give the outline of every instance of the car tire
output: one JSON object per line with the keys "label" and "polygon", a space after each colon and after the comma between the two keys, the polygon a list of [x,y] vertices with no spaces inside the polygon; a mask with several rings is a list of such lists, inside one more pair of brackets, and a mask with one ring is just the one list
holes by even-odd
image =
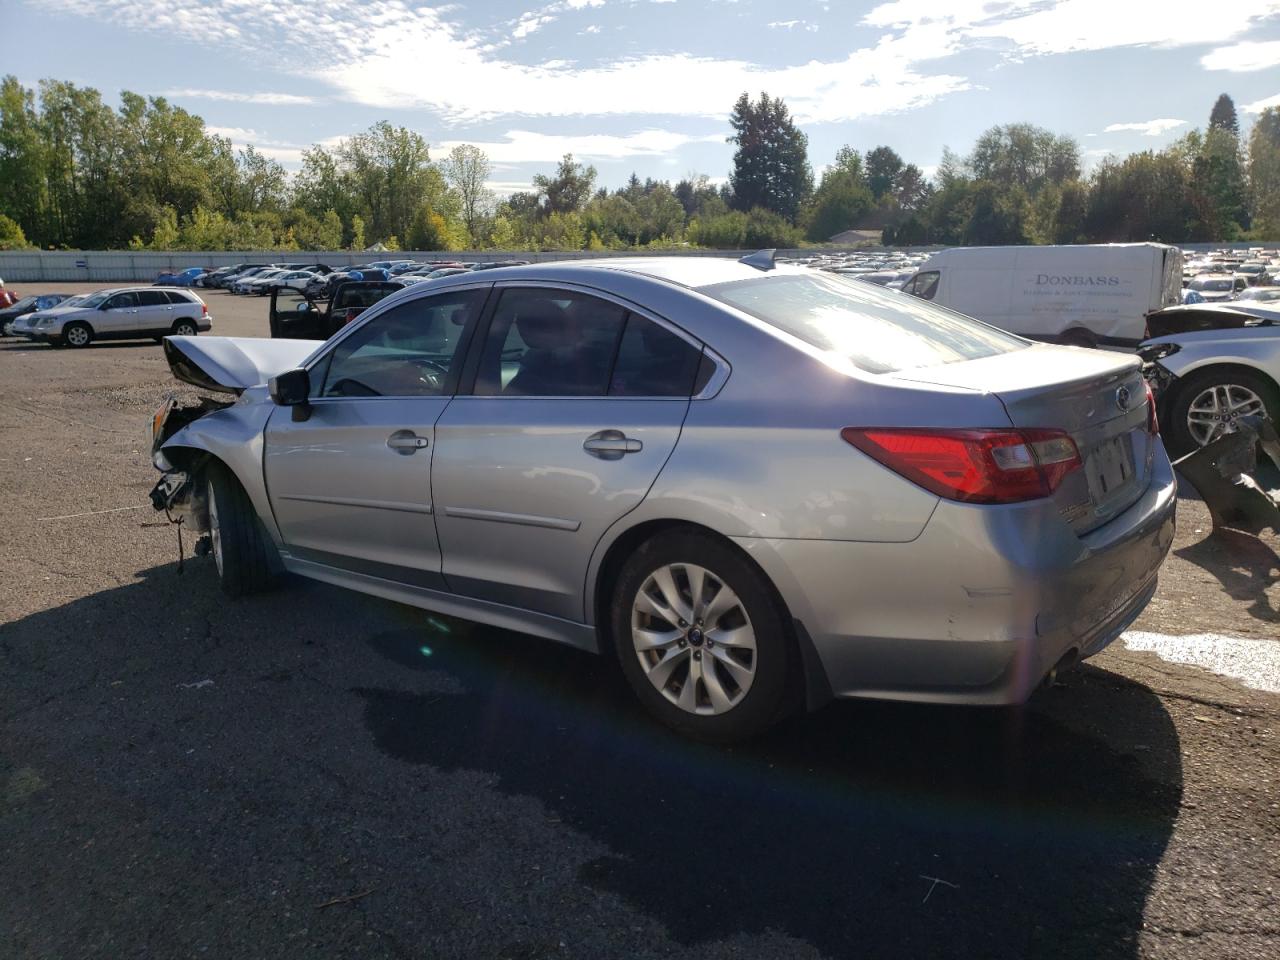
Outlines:
{"label": "car tire", "polygon": [[195,322],[189,319],[180,319],[175,321],[172,327],[172,335],[177,336],[198,336],[198,331],[197,326]]}
{"label": "car tire", "polygon": [[80,322],[73,322],[66,325],[63,330],[61,341],[65,345],[75,348],[87,347],[93,341],[93,331],[87,324]]}
{"label": "car tire", "polygon": [[[615,582],[610,612],[611,635],[621,672],[644,707],[660,722],[691,738],[718,743],[741,741],[761,733],[782,718],[794,658],[784,610],[771,584],[745,556],[716,538],[695,532],[663,533],[645,543],[626,560]],[[703,591],[696,602],[692,593],[699,582]]]}
{"label": "car tire", "polygon": [[[1213,415],[1208,406],[1211,397],[1216,394],[1219,403],[1242,404],[1237,410],[1228,410],[1228,415],[1244,416],[1263,412],[1275,421],[1280,422],[1280,397],[1275,384],[1259,374],[1236,368],[1216,368],[1194,373],[1178,384],[1177,391],[1167,406],[1168,414],[1161,426],[1162,435],[1171,457],[1177,458],[1193,452],[1202,446],[1206,428],[1204,419]],[[1203,411],[1199,418],[1193,417],[1193,409]],[[1198,430],[1193,429],[1193,419],[1201,423]]]}
{"label": "car tire", "polygon": [[234,599],[271,588],[275,580],[275,565],[272,561],[273,546],[269,543],[256,511],[239,481],[223,464],[215,463],[206,470],[206,498],[212,554],[220,585],[224,593]]}

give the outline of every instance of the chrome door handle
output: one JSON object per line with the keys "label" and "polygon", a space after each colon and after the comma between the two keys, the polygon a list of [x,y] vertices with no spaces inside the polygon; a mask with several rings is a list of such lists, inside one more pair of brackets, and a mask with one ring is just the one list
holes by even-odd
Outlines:
{"label": "chrome door handle", "polygon": [[620,430],[604,430],[592,435],[584,442],[583,447],[590,455],[603,459],[610,460],[620,459],[624,454],[639,452],[644,448],[640,440],[626,437]]}
{"label": "chrome door handle", "polygon": [[419,436],[408,430],[399,430],[389,436],[386,443],[389,448],[402,455],[410,455],[428,446],[428,438]]}

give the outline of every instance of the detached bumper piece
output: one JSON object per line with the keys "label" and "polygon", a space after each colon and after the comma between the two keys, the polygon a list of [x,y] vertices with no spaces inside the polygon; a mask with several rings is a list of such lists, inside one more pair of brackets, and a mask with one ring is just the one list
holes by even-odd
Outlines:
{"label": "detached bumper piece", "polygon": [[1257,534],[1268,528],[1280,534],[1280,491],[1269,491],[1263,488],[1252,475],[1258,464],[1260,449],[1280,470],[1280,439],[1275,424],[1267,417],[1246,417],[1237,422],[1237,431],[1223,436],[1175,462],[1174,468],[1193,485],[1203,498],[1210,511],[1214,530],[1227,527]]}

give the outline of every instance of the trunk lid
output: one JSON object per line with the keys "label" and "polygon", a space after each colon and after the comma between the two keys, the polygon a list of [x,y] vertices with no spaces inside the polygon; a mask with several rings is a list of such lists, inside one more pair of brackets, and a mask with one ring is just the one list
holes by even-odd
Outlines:
{"label": "trunk lid", "polygon": [[318,347],[312,340],[297,340],[198,336],[194,337],[167,337],[164,341],[165,357],[173,374],[177,379],[205,390],[238,395],[248,388],[266,383],[270,377],[299,367]]}
{"label": "trunk lid", "polygon": [[899,372],[897,378],[911,382],[974,389],[993,394],[1001,401],[1014,427],[1064,430],[1076,441],[1084,467],[1069,475],[1053,496],[1059,510],[1075,532],[1083,534],[1101,525],[1134,503],[1149,486],[1155,439],[1147,432],[1148,412],[1140,360],[1136,356],[1105,351],[1037,345],[1022,350],[944,366]]}

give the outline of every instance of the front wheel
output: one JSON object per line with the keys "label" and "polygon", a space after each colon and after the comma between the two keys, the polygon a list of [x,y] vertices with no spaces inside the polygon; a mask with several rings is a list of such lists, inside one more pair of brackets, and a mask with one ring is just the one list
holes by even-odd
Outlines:
{"label": "front wheel", "polygon": [[82,348],[88,346],[93,337],[91,329],[85,323],[70,323],[64,328],[62,340],[67,345],[74,348]]}
{"label": "front wheel", "polygon": [[1239,419],[1248,416],[1269,416],[1274,420],[1280,417],[1280,401],[1275,386],[1259,375],[1246,370],[1228,369],[1210,369],[1190,376],[1181,384],[1169,408],[1168,424],[1163,429],[1167,446],[1174,457],[1186,455],[1225,435],[1236,432]]}
{"label": "front wheel", "polygon": [[771,585],[751,563],[731,547],[701,533],[663,534],[647,542],[627,560],[617,580],[611,612],[612,635],[623,674],[646,709],[663,723],[693,738],[714,742],[740,741],[762,732],[781,717],[792,656],[790,641]]}
{"label": "front wheel", "polygon": [[229,596],[236,598],[267,589],[273,584],[274,576],[271,554],[273,547],[268,542],[257,513],[243,488],[235,477],[226,467],[219,463],[208,468],[206,490],[211,550],[222,590]]}

